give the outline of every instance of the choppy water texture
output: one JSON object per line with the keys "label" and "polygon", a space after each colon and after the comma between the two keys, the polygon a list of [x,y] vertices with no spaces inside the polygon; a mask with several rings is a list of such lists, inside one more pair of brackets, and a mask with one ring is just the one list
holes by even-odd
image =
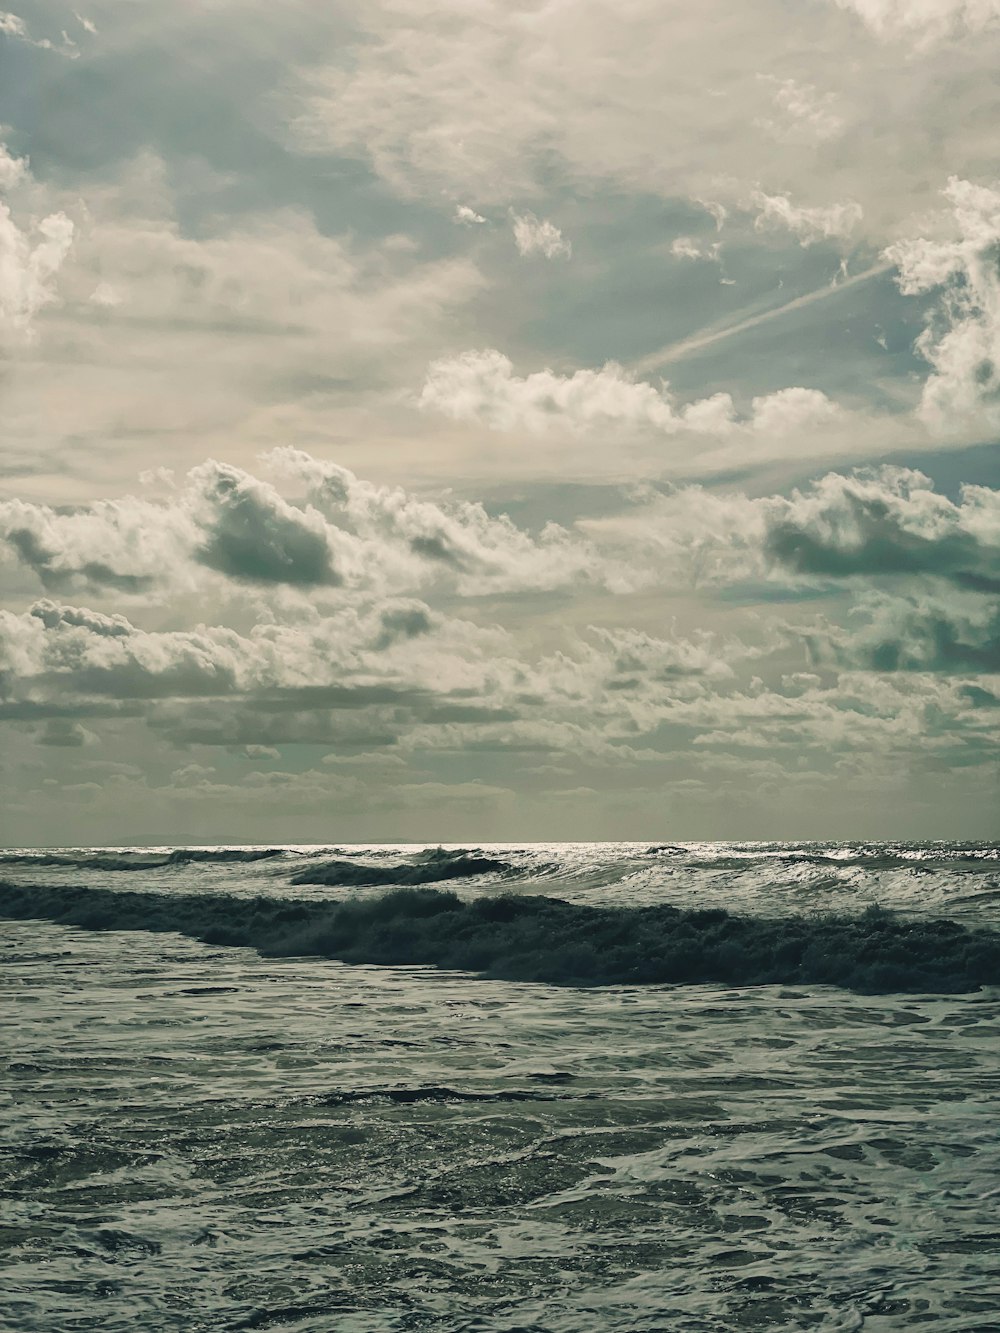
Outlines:
{"label": "choppy water texture", "polygon": [[[82,930],[46,921],[0,921],[4,969],[0,1325],[16,1330],[454,1330],[595,1333],[611,1330],[1000,1330],[999,992],[859,995],[834,986],[615,986],[585,989],[478,979],[459,971],[354,965],[313,957],[272,958],[163,933]],[[161,849],[7,853],[0,876],[12,884],[316,900],[377,896],[394,883],[441,885],[466,900],[506,889],[600,907],[715,907],[772,918],[888,907],[909,921],[948,917],[971,929],[997,927],[1000,851],[996,846],[703,845],[655,848],[623,845],[471,848],[446,856],[412,848],[210,849],[210,855]]]}

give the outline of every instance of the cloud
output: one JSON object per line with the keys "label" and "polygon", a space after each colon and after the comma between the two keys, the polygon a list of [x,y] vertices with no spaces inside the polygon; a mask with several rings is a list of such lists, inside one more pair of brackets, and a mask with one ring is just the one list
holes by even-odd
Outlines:
{"label": "cloud", "polygon": [[838,662],[881,672],[909,671],[960,674],[1000,674],[1000,604],[994,599],[941,600],[927,597],[891,598],[874,596],[858,609],[869,623],[853,633],[831,632],[822,651],[831,651]]}
{"label": "cloud", "polygon": [[24,617],[5,612],[0,617],[0,666],[5,665],[8,694],[15,685],[28,690],[27,698],[38,698],[36,691],[111,697],[119,700],[232,693],[242,670],[240,635],[223,629],[144,633],[120,616],[110,617],[82,608],[64,607],[47,600],[35,604]]}
{"label": "cloud", "polygon": [[486,218],[467,205],[459,204],[455,207],[453,218],[456,223],[467,225],[488,225]]}
{"label": "cloud", "polygon": [[190,476],[207,503],[208,514],[204,523],[205,541],[196,551],[196,559],[231,578],[246,582],[281,583],[302,587],[339,584],[343,580],[334,567],[323,516],[310,508],[300,509],[288,504],[271,486],[234,467],[212,462],[194,471]]}
{"label": "cloud", "polygon": [[810,207],[793,205],[787,195],[769,195],[759,190],[750,195],[750,205],[756,212],[755,227],[758,231],[786,229],[798,237],[804,247],[822,240],[843,240],[849,237],[864,215],[860,204],[852,202]]}
{"label": "cloud", "polygon": [[[396,461],[412,455],[412,422],[404,422],[395,395],[419,376],[444,335],[454,337],[466,324],[462,311],[487,282],[469,256],[427,254],[408,237],[370,233],[330,235],[306,210],[262,205],[233,211],[215,207],[234,182],[204,167],[195,181],[154,155],[143,154],[72,190],[29,178],[9,194],[10,217],[0,213],[0,327],[23,344],[33,327],[36,353],[10,360],[4,384],[5,462],[9,474],[24,478],[18,493],[63,497],[66,471],[88,478],[90,494],[107,494],[98,478],[116,477],[120,485],[136,473],[135,449],[166,450],[180,472],[211,455],[244,465],[257,451],[293,438],[351,449],[357,459],[375,420]],[[40,235],[32,219],[61,217],[72,221],[72,247],[52,272],[69,235],[68,224],[36,253]],[[178,196],[207,214],[193,224]],[[57,358],[61,393],[51,393],[52,356]]]}
{"label": "cloud", "polygon": [[834,110],[837,100],[832,93],[820,93],[814,85],[802,83],[792,78],[779,78],[772,75],[762,75],[761,80],[772,88],[774,114],[759,117],[758,124],[780,142],[820,143],[839,135],[845,127],[844,119]]}
{"label": "cloud", "polygon": [[[872,237],[887,242],[905,218],[926,208],[937,182],[949,171],[967,174],[989,161],[988,130],[997,110],[995,0],[861,0],[793,7],[767,0],[748,8],[717,0],[687,11],[642,0],[614,9],[599,0],[581,0],[571,11],[551,1],[525,9],[491,0],[474,5],[446,0],[429,23],[417,7],[375,0],[366,6],[357,43],[301,67],[292,113],[295,142],[302,151],[360,157],[401,196],[462,197],[470,193],[483,204],[542,197],[555,175],[593,195],[602,189],[671,198],[719,198],[720,181],[730,182],[733,203],[756,185],[769,198],[806,199],[815,217],[799,225],[840,240],[852,225],[854,200]],[[872,29],[913,42],[948,32],[977,34],[977,45],[965,42],[953,77],[944,77],[931,60],[900,60],[896,51],[868,38],[859,17]]]}
{"label": "cloud", "polygon": [[624,586],[628,581],[626,569],[600,557],[588,541],[552,522],[535,539],[519,529],[507,516],[492,517],[480,504],[460,501],[440,505],[397,488],[378,486],[357,477],[347,469],[288,447],[268,454],[268,463],[283,475],[306,485],[309,501],[352,546],[353,555],[344,557],[345,571],[358,582],[381,568],[387,585],[397,589],[444,581],[465,595],[551,589],[580,582]]}
{"label": "cloud", "polygon": [[30,46],[59,53],[72,59],[77,57],[76,45],[64,29],[61,33],[62,45],[58,46],[47,38],[35,39],[31,34],[25,22],[20,16],[8,11],[0,11],[0,36],[16,39]]}
{"label": "cloud", "polygon": [[750,496],[741,492],[680,485],[629,512],[582,524],[599,549],[649,563],[677,582],[691,583],[705,591],[724,588],[730,600],[745,588],[747,600],[778,602],[831,594],[839,583],[850,580],[853,592],[906,579],[929,588],[946,583],[963,592],[990,596],[1000,592],[1000,491],[988,487],[964,485],[955,500],[938,492],[926,476],[911,469],[885,465],[844,474],[830,473],[787,495]]}
{"label": "cloud", "polygon": [[952,209],[945,236],[917,236],[897,242],[886,250],[886,257],[899,267],[899,288],[909,296],[943,289],[940,300],[916,346],[934,370],[922,390],[921,415],[932,428],[946,432],[963,426],[970,418],[984,413],[993,422],[1000,420],[1000,277],[996,261],[1000,246],[1000,190],[951,177],[944,192]]}
{"label": "cloud", "polygon": [[0,190],[6,191],[24,181],[28,173],[28,164],[26,159],[13,156],[5,144],[0,141]]}
{"label": "cloud", "polygon": [[96,738],[93,733],[87,731],[77,722],[63,718],[52,718],[47,721],[37,735],[38,744],[64,748],[78,748],[93,742]]}
{"label": "cloud", "polygon": [[110,589],[129,594],[148,593],[158,585],[174,583],[183,576],[201,534],[187,503],[160,504],[128,495],[120,500],[102,500],[66,511],[18,500],[0,501],[0,537],[23,564],[34,571],[45,590]]}
{"label": "cloud", "polygon": [[571,244],[563,238],[561,230],[548,220],[540,220],[532,213],[518,214],[512,211],[510,215],[516,247],[522,257],[540,255],[547,259],[562,258],[570,259],[572,252]]}
{"label": "cloud", "polygon": [[997,23],[1000,18],[1000,3],[996,0],[835,0],[841,7],[856,13],[875,34],[883,38],[913,37],[925,45],[962,32],[981,32]]}
{"label": "cloud", "polygon": [[[56,301],[55,279],[70,250],[74,235],[74,225],[64,212],[54,212],[27,226],[19,226],[8,204],[0,200],[0,332],[23,334],[28,332],[35,316],[42,307]],[[7,190],[22,183],[28,177],[26,160],[13,157],[4,145],[0,144],[0,189]],[[0,24],[10,16],[0,15]]]}
{"label": "cloud", "polygon": [[98,638],[124,638],[135,634],[134,628],[125,617],[115,614],[110,616],[86,609],[60,605],[44,598],[32,606],[29,615],[42,623],[46,630],[54,631],[65,628],[80,629]]}
{"label": "cloud", "polygon": [[762,541],[764,554],[779,565],[800,574],[829,578],[919,575],[945,579],[966,590],[1000,593],[1000,491],[978,486],[964,486],[958,504],[935,492],[929,479],[918,472],[891,467],[845,476],[831,473],[804,492],[797,491],[787,500],[776,497],[760,503],[766,517]]}
{"label": "cloud", "polygon": [[670,252],[673,257],[681,259],[717,261],[721,247],[720,243],[714,243],[710,246],[705,245],[690,236],[680,236],[673,241],[670,247]]}
{"label": "cloud", "polygon": [[636,379],[613,362],[598,370],[582,369],[563,376],[548,369],[518,377],[509,358],[493,348],[435,361],[428,370],[420,399],[421,407],[461,421],[473,421],[500,431],[523,431],[540,436],[556,428],[580,433],[614,430],[673,435],[684,431],[699,435],[736,436],[756,432],[778,435],[827,423],[837,415],[838,407],[819,391],[796,387],[753,398],[749,415],[738,417],[731,395],[722,392],[679,408],[667,389]]}
{"label": "cloud", "polygon": [[161,600],[180,591],[206,587],[206,571],[247,588],[378,592],[385,596],[438,587],[466,596],[505,594],[582,585],[628,587],[634,579],[625,565],[599,555],[585,538],[550,522],[535,538],[503,516],[490,516],[481,505],[462,501],[438,504],[396,488],[379,487],[332,463],[287,447],[269,453],[266,461],[286,483],[306,488],[306,500],[293,504],[269,483],[239,468],[212,460],[192,469],[183,485],[159,501],[130,496],[78,506],[68,512],[19,500],[0,502],[0,540],[23,565],[31,569],[47,591],[101,590]]}

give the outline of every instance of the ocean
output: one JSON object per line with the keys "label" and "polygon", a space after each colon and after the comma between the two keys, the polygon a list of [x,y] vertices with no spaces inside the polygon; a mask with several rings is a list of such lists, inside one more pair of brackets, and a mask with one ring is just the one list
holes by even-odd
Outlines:
{"label": "ocean", "polygon": [[0,855],[3,1074],[0,1325],[18,1333],[273,1330],[301,1333],[579,1333],[754,1330],[1000,1330],[1000,939],[1000,844],[690,843],[12,850]]}

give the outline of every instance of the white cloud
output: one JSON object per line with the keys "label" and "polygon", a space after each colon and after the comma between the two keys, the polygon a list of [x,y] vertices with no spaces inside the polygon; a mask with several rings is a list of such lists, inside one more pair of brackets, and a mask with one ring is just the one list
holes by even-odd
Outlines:
{"label": "white cloud", "polygon": [[627,567],[601,558],[586,540],[554,523],[548,523],[536,539],[519,529],[505,516],[491,517],[481,505],[463,501],[437,504],[396,487],[377,486],[336,465],[291,448],[275,450],[266,459],[279,473],[306,485],[309,498],[342,540],[355,542],[353,557],[342,556],[342,567],[360,583],[377,571],[397,590],[443,583],[466,595],[536,590],[589,582],[621,587],[630,583]]}
{"label": "white cloud", "polygon": [[838,136],[844,128],[845,121],[834,109],[837,100],[832,93],[820,94],[814,85],[802,83],[794,79],[763,75],[762,80],[773,88],[772,97],[775,114],[761,117],[757,123],[775,138],[783,142],[819,143]]}
{"label": "white cloud", "polygon": [[[213,214],[193,233],[176,218],[169,173],[160,159],[144,154],[124,166],[114,184],[90,183],[85,198],[30,179],[12,191],[0,230],[0,323],[20,334],[34,310],[39,352],[9,362],[4,385],[5,462],[33,496],[57,495],[69,465],[98,496],[110,475],[126,487],[138,470],[132,451],[140,438],[168,451],[181,472],[209,454],[244,461],[259,450],[293,438],[365,457],[373,429],[381,439],[401,438],[391,466],[412,455],[412,419],[403,427],[394,395],[418,378],[441,339],[466,326],[470,301],[488,284],[468,255],[428,255],[397,237],[368,239],[325,233],[310,214],[292,209]],[[56,218],[63,234],[46,237],[31,229],[31,217]],[[63,217],[73,220],[73,245],[56,273],[51,271],[70,233]],[[58,347],[60,393],[51,393],[52,349]],[[211,177],[198,188],[224,189],[225,181]]]}
{"label": "white cloud", "polygon": [[10,12],[0,11],[0,34],[8,36],[23,38],[27,37],[27,28],[23,20],[18,16]]}
{"label": "white cloud", "polygon": [[65,30],[61,30],[62,45],[58,46],[47,38],[33,38],[25,22],[20,16],[8,11],[0,11],[0,35],[14,38],[36,48],[57,52],[71,59],[77,58],[79,53],[76,48],[76,43],[70,38]]}
{"label": "white cloud", "polygon": [[875,34],[884,38],[913,37],[925,45],[963,31],[980,32],[1000,21],[1000,0],[835,0],[841,7],[855,12]]}
{"label": "white cloud", "polygon": [[686,430],[695,434],[727,436],[747,432],[781,434],[829,422],[838,415],[837,406],[819,391],[795,387],[753,399],[749,416],[740,419],[730,395],[722,392],[679,408],[667,389],[632,377],[623,368],[611,363],[598,370],[585,369],[562,375],[546,369],[518,377],[509,358],[493,348],[437,361],[429,367],[419,405],[460,421],[475,421],[496,430],[543,434],[556,428],[581,433],[612,429],[672,435]]}
{"label": "white cloud", "polygon": [[74,230],[73,222],[62,212],[43,217],[32,229],[18,227],[7,204],[0,202],[0,327],[23,333],[28,331],[34,317],[42,307],[56,300],[55,279],[72,245]]}
{"label": "white cloud", "polygon": [[468,206],[461,204],[457,204],[455,209],[453,217],[456,223],[467,225],[487,225],[487,219]]}
{"label": "white cloud", "polygon": [[686,578],[701,588],[749,583],[765,602],[768,583],[783,588],[810,584],[829,592],[833,583],[849,581],[854,588],[904,582],[909,586],[950,585],[963,593],[977,593],[990,600],[1000,593],[1000,491],[986,486],[963,486],[956,501],[937,491],[927,477],[914,470],[889,465],[847,473],[830,473],[788,495],[753,496],[682,485],[631,512],[581,525],[598,547],[640,561],[645,558],[679,582]]}
{"label": "white cloud", "polygon": [[571,244],[563,238],[562,232],[550,220],[541,220],[531,213],[520,215],[512,211],[510,215],[516,247],[520,255],[524,257],[540,255],[548,259],[561,258],[570,259],[572,252]]}
{"label": "white cloud", "polygon": [[821,240],[843,240],[849,237],[863,217],[863,210],[859,204],[852,202],[810,207],[793,205],[787,195],[769,195],[759,190],[750,195],[750,206],[756,211],[755,228],[760,231],[771,229],[787,229],[800,238],[800,244],[807,246]]}
{"label": "white cloud", "polygon": [[0,142],[0,190],[7,191],[24,180],[27,174],[28,163],[26,159],[13,157],[4,143]]}
{"label": "white cloud", "polygon": [[445,0],[430,19],[417,5],[371,0],[362,16],[363,39],[348,52],[301,69],[294,132],[305,151],[360,153],[400,194],[460,197],[471,192],[481,203],[538,198],[555,171],[567,180],[666,197],[720,198],[719,179],[731,182],[734,203],[756,182],[767,196],[809,200],[811,208],[856,200],[870,235],[886,241],[904,217],[927,206],[937,181],[949,171],[968,174],[990,160],[999,96],[995,80],[1000,34],[990,30],[997,0],[857,0],[850,7],[889,32],[934,31],[939,19],[978,32],[978,45],[966,44],[951,78],[923,59],[907,61],[868,36],[837,4],[789,6],[774,0],[743,6],[712,0],[694,9],[642,0],[614,9],[601,0],[581,0],[572,7],[546,0],[526,8],[492,0]]}
{"label": "white cloud", "polygon": [[888,247],[885,256],[899,267],[899,285],[904,294],[918,294],[944,288],[940,301],[916,347],[934,368],[923,389],[921,415],[937,431],[961,430],[971,418],[984,412],[993,421],[1000,419],[1000,275],[997,268],[997,248],[1000,243],[1000,190],[952,177],[944,193],[951,206],[951,218],[944,235],[911,237]]}
{"label": "white cloud", "polygon": [[717,242],[710,245],[705,245],[690,236],[679,236],[671,243],[670,252],[672,256],[679,259],[717,261],[722,246]]}
{"label": "white cloud", "polygon": [[768,556],[793,571],[828,578],[851,576],[882,577],[904,575],[947,580],[964,589],[1000,593],[1000,491],[980,486],[963,486],[958,503],[935,491],[930,479],[918,472],[893,466],[847,475],[829,474],[806,491],[794,491],[790,498],[775,497],[755,502],[766,518],[761,543]]}
{"label": "white cloud", "polygon": [[130,496],[75,507],[70,513],[18,500],[0,502],[0,541],[52,593],[84,589],[162,602],[181,592],[215,589],[216,595],[233,584],[263,592],[270,589],[308,590],[310,597],[390,596],[436,588],[466,596],[498,595],[582,585],[627,587],[642,576],[623,563],[600,556],[587,540],[551,522],[534,538],[503,516],[491,517],[481,505],[466,502],[434,503],[397,488],[379,487],[334,464],[286,447],[273,452],[267,462],[288,482],[307,491],[307,500],[291,503],[268,483],[239,468],[212,460],[192,469],[184,483],[161,502]]}
{"label": "white cloud", "polygon": [[[55,280],[72,246],[75,226],[64,212],[52,212],[36,222],[28,221],[18,224],[9,203],[0,200],[0,333],[26,335],[38,310],[58,299]],[[26,159],[14,157],[4,143],[0,143],[0,190],[7,192],[32,184]]]}

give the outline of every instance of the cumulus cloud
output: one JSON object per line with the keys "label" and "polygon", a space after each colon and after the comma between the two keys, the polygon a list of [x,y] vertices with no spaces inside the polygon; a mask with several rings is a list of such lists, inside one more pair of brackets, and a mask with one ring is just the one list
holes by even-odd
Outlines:
{"label": "cumulus cloud", "polygon": [[93,742],[96,738],[93,733],[87,731],[78,722],[65,718],[50,718],[38,732],[37,741],[41,745],[65,748],[78,748]]}
{"label": "cumulus cloud", "polygon": [[585,369],[562,375],[547,369],[518,377],[509,358],[492,348],[438,361],[429,366],[419,405],[457,420],[475,421],[496,430],[543,434],[555,427],[581,433],[611,429],[672,435],[682,431],[706,435],[736,435],[756,432],[779,434],[830,421],[837,413],[836,405],[818,390],[795,387],[753,398],[749,415],[739,417],[730,394],[720,393],[679,407],[667,389],[635,378],[613,362],[598,370]]}
{"label": "cumulus cloud", "polygon": [[[39,310],[56,299],[55,279],[71,248],[74,234],[73,222],[62,212],[51,213],[36,222],[18,225],[7,202],[0,201],[0,330],[24,334]],[[27,162],[11,155],[4,145],[0,145],[0,189],[7,190],[23,181],[27,174]]]}
{"label": "cumulus cloud", "polygon": [[831,630],[823,646],[840,662],[881,672],[914,671],[989,675],[1000,673],[1000,604],[994,599],[972,598],[952,599],[946,602],[930,597],[893,598],[873,596],[857,610],[867,623],[853,632]]}
{"label": "cumulus cloud", "polygon": [[[30,481],[20,494],[58,495],[68,450],[78,473],[91,479],[90,494],[101,494],[96,477],[114,477],[121,483],[136,473],[136,441],[167,451],[180,472],[213,454],[243,462],[256,451],[295,437],[312,441],[354,440],[371,428],[373,409],[399,456],[414,456],[410,426],[393,407],[392,393],[417,380],[446,328],[450,338],[465,324],[461,310],[486,282],[469,256],[427,254],[402,235],[328,235],[305,210],[275,207],[270,197],[248,210],[209,212],[195,229],[176,213],[172,170],[159,158],[145,152],[116,166],[113,180],[88,181],[84,199],[53,182],[26,179],[9,191],[10,216],[0,230],[0,328],[23,344],[33,328],[58,350],[59,394],[51,393],[51,363],[22,354],[7,367],[4,385],[5,462]],[[61,213],[74,223],[72,246],[57,272],[45,278],[44,252],[29,264],[38,236],[32,220]],[[201,208],[224,196],[232,182],[199,167],[194,192]]]}
{"label": "cumulus cloud", "polygon": [[984,409],[992,420],[1000,419],[1000,274],[996,265],[1000,240],[1000,189],[975,184],[952,176],[944,192],[952,210],[945,236],[916,236],[901,241],[887,248],[885,256],[899,267],[899,288],[909,296],[942,289],[941,299],[916,347],[934,369],[924,386],[920,413],[932,428],[948,431]]}
{"label": "cumulus cloud", "polygon": [[34,699],[35,691],[104,696],[120,699],[146,699],[179,694],[187,696],[226,694],[235,688],[241,667],[239,635],[225,629],[146,633],[120,617],[108,617],[84,608],[65,607],[43,600],[21,617],[5,611],[0,618],[0,663],[7,663],[8,690],[15,679]]}
{"label": "cumulus cloud", "polygon": [[26,159],[13,156],[5,144],[0,141],[0,189],[5,191],[20,183],[26,178],[28,171],[28,164]]}
{"label": "cumulus cloud", "polygon": [[465,225],[487,225],[487,219],[468,206],[461,204],[457,204],[453,216],[454,222]]}
{"label": "cumulus cloud", "polygon": [[539,219],[531,212],[520,215],[512,211],[511,220],[515,244],[520,255],[524,257],[539,255],[547,259],[562,258],[570,259],[572,252],[571,244],[565,240],[560,229],[549,220]]}
{"label": "cumulus cloud", "polygon": [[33,570],[46,590],[64,591],[82,588],[104,588],[132,594],[146,593],[159,584],[176,582],[191,559],[200,534],[188,504],[158,504],[129,495],[120,500],[102,500],[66,511],[18,500],[0,501],[0,538],[24,565]]}
{"label": "cumulus cloud", "polygon": [[912,470],[887,467],[846,476],[830,473],[806,491],[795,491],[788,500],[776,497],[760,503],[765,515],[762,542],[766,557],[797,573],[823,577],[921,575],[945,579],[969,591],[1000,592],[1000,491],[980,486],[965,486],[957,503],[936,492],[928,478]]}
{"label": "cumulus cloud", "polygon": [[244,633],[220,624],[185,630],[144,630],[123,617],[43,599],[22,615],[0,612],[0,716],[13,720],[106,718],[109,700],[140,703],[151,726],[179,742],[228,746],[326,743],[367,751],[407,740],[410,750],[461,747],[536,749],[611,753],[618,740],[637,737],[657,724],[676,702],[731,678],[740,649],[730,642],[723,656],[711,637],[655,636],[636,631],[600,629],[568,639],[568,650],[529,659],[518,655],[508,635],[437,613],[414,601],[372,601],[294,622],[262,621]]}
{"label": "cumulus cloud", "polygon": [[552,522],[535,538],[522,531],[507,516],[491,517],[481,505],[464,501],[441,505],[397,488],[376,486],[331,462],[319,460],[290,447],[272,451],[267,460],[278,472],[306,485],[309,500],[341,534],[354,542],[354,563],[368,569],[379,561],[395,585],[440,580],[450,581],[467,594],[553,588],[577,582],[593,582],[621,586],[628,582],[624,568],[602,560],[587,540]]}
{"label": "cumulus cloud", "polygon": [[310,508],[301,509],[286,503],[274,488],[237,468],[212,462],[192,472],[191,478],[209,510],[203,525],[206,537],[195,558],[235,580],[264,583],[282,583],[304,587],[342,582],[341,577],[334,567],[323,516]]}
{"label": "cumulus cloud", "polygon": [[208,570],[238,585],[311,590],[378,591],[386,596],[439,586],[466,596],[523,592],[581,585],[627,587],[638,577],[626,565],[600,555],[587,539],[552,522],[534,537],[503,516],[490,516],[482,505],[468,502],[435,503],[397,488],[378,487],[342,467],[287,447],[267,455],[268,465],[287,483],[306,489],[306,498],[296,503],[284,498],[272,484],[232,465],[210,461],[193,468],[183,483],[162,502],[131,496],[79,506],[67,512],[18,500],[0,502],[0,542],[52,592],[93,589],[145,596],[198,587]]}
{"label": "cumulus cloud", "polygon": [[643,558],[704,589],[727,586],[734,597],[741,584],[762,601],[829,591],[839,581],[852,580],[852,591],[906,579],[926,586],[946,583],[963,592],[990,596],[1000,592],[1000,490],[967,484],[954,500],[936,491],[930,479],[915,470],[884,466],[847,473],[830,473],[786,495],[755,496],[698,486],[677,486],[630,512],[582,525],[600,548],[645,554]]}

